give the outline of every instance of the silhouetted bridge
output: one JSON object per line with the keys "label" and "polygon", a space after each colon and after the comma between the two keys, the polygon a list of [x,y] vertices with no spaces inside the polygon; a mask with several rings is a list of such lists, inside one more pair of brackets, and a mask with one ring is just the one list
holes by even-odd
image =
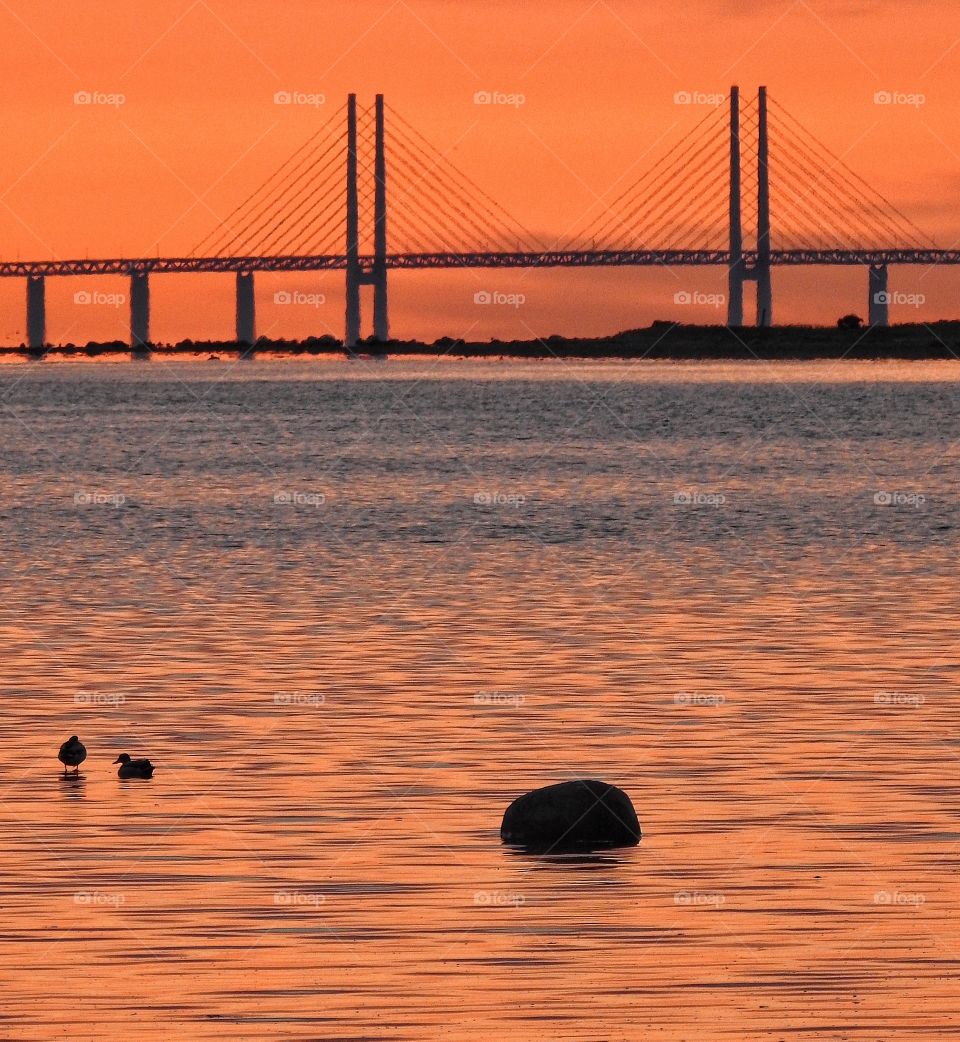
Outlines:
{"label": "silhouetted bridge", "polygon": [[[728,250],[697,251],[693,250],[625,251],[546,251],[542,252],[386,254],[385,264],[388,269],[416,270],[501,268],[616,267],[729,266],[732,255]],[[24,277],[198,273],[273,272],[296,272],[347,269],[348,260],[346,254],[334,255],[263,257],[166,258],[0,262],[0,277]],[[920,250],[772,250],[769,259],[773,266],[951,265],[960,264],[960,250],[930,249]],[[374,255],[360,255],[360,268],[372,271],[375,261]],[[758,253],[746,250],[741,256],[749,267],[756,264]]]}
{"label": "silhouetted bridge", "polygon": [[[868,323],[888,325],[888,268],[892,265],[960,265],[960,251],[935,248],[918,228],[783,110],[772,120],[765,88],[741,111],[739,88],[733,87],[725,109],[716,108],[614,200],[598,202],[580,232],[548,245],[538,240],[401,118],[391,113],[397,131],[387,138],[384,96],[378,95],[372,112],[358,112],[355,94],[348,97],[345,136],[339,114],[326,123],[187,257],[0,262],[0,277],[26,277],[28,344],[35,349],[45,345],[45,278],[122,275],[130,278],[131,347],[146,348],[150,340],[149,276],[181,273],[233,273],[236,277],[236,333],[238,342],[252,346],[256,338],[254,273],[344,270],[346,278],[345,346],[354,347],[360,338],[360,287],[370,283],[374,290],[374,337],[389,339],[387,273],[392,270],[714,266],[727,269],[727,322],[742,326],[744,284],[757,283],[757,325],[772,324],[772,268],[782,266],[856,266],[868,269]],[[742,168],[744,142],[755,152],[756,162]],[[776,163],[770,163],[771,129],[779,146]],[[388,248],[388,172],[391,187]]]}

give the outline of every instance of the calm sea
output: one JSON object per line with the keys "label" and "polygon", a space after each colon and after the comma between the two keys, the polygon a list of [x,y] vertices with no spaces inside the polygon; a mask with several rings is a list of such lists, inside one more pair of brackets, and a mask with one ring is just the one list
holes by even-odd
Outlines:
{"label": "calm sea", "polygon": [[[3,691],[0,716],[0,1034],[2,1039],[535,1040],[924,1040],[959,1035],[960,606],[960,366],[948,364],[763,364],[348,362],[164,363],[24,363],[0,368]],[[533,786],[586,775],[618,783],[632,796],[645,832],[640,847],[595,857],[540,859],[503,850],[497,828],[508,801]],[[61,780],[56,748],[77,733],[90,751],[78,781]],[[123,750],[155,761],[153,781],[120,783],[111,763]]]}

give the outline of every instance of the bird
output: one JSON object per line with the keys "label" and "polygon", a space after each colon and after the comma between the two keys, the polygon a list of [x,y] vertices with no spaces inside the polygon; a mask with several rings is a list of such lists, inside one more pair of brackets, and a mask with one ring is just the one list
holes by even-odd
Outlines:
{"label": "bird", "polygon": [[64,764],[64,777],[67,777],[67,767],[73,767],[75,776],[79,774],[79,765],[86,759],[87,753],[85,746],[81,743],[77,736],[73,735],[59,747],[58,759]]}
{"label": "bird", "polygon": [[118,775],[119,779],[149,779],[153,777],[154,767],[150,760],[145,758],[133,759],[126,753],[122,753],[114,763],[119,763]]}

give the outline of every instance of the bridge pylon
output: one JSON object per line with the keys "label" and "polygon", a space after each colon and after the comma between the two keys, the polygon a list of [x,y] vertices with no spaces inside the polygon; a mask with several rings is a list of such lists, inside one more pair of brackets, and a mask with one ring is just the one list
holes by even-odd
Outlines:
{"label": "bridge pylon", "polygon": [[767,110],[767,88],[761,85],[758,94],[758,210],[756,277],[757,289],[757,306],[756,325],[762,327],[770,327],[772,322],[771,242],[769,176],[769,148]]}
{"label": "bridge pylon", "polygon": [[743,254],[741,195],[740,103],[738,86],[732,86],[730,92],[729,102],[730,110],[730,172],[729,195],[729,253],[727,313],[727,325],[731,327],[743,326],[743,298],[745,275],[745,262]]}
{"label": "bridge pylon", "polygon": [[374,291],[373,333],[376,339],[384,343],[389,337],[387,278],[387,214],[384,98],[382,94],[376,95],[374,186],[374,255],[372,265],[365,269],[360,256],[359,200],[357,147],[357,106],[355,93],[348,95],[346,189],[346,294],[344,347],[350,352],[357,346],[361,335],[361,285],[373,285]]}
{"label": "bridge pylon", "polygon": [[729,204],[727,325],[731,327],[743,326],[744,283],[749,280],[756,283],[756,325],[762,327],[772,326],[772,264],[769,177],[769,148],[766,87],[760,87],[758,94],[757,167],[758,174],[756,247],[751,265],[747,263],[744,253],[742,220],[740,95],[738,86],[731,86],[729,100],[730,116]]}
{"label": "bridge pylon", "polygon": [[389,336],[386,252],[387,242],[387,213],[384,100],[383,94],[377,94],[375,103],[376,143],[375,148],[374,263],[372,273],[372,280],[374,288],[374,337],[381,342],[387,342]]}
{"label": "bridge pylon", "polygon": [[345,245],[346,269],[345,335],[343,344],[349,351],[355,347],[360,337],[360,296],[361,270],[359,256],[359,229],[357,169],[357,96],[351,92],[348,96],[347,123],[346,207],[346,241]]}

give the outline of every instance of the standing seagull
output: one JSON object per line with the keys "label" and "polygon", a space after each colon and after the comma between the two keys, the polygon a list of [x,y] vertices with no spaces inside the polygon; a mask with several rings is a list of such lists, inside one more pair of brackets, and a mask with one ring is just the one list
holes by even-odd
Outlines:
{"label": "standing seagull", "polygon": [[149,779],[153,776],[154,768],[150,760],[145,758],[133,759],[126,753],[122,753],[114,763],[119,763],[118,775],[119,779],[130,779],[134,778]]}
{"label": "standing seagull", "polygon": [[79,766],[86,758],[88,751],[75,734],[62,744],[59,750],[58,758],[64,765],[64,777],[67,777],[67,767],[73,767],[75,776],[79,771]]}

